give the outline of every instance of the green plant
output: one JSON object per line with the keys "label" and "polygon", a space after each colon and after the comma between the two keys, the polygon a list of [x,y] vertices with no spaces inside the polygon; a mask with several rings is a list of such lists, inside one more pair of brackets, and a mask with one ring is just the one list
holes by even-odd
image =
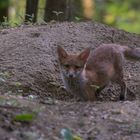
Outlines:
{"label": "green plant", "polygon": [[26,122],[30,122],[34,120],[35,116],[35,114],[31,113],[21,113],[23,114],[19,114],[14,117],[14,121]]}
{"label": "green plant", "polygon": [[53,12],[56,16],[57,17],[57,21],[59,21],[59,16],[64,13],[60,11],[53,11]]}

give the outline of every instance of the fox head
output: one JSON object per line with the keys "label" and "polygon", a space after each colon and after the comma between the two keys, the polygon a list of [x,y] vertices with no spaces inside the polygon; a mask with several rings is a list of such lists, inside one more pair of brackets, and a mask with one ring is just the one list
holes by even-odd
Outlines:
{"label": "fox head", "polygon": [[64,76],[68,78],[77,78],[81,73],[84,68],[86,62],[90,53],[90,49],[88,48],[85,49],[85,50],[78,54],[68,54],[62,47],[58,47],[57,49],[59,62],[60,63],[61,71]]}

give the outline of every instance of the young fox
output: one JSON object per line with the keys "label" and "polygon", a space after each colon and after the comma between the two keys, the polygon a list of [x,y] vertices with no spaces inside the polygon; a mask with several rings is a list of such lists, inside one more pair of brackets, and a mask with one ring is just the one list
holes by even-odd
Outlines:
{"label": "young fox", "polygon": [[126,46],[122,46],[114,44],[103,44],[98,47],[92,52],[90,54],[90,50],[91,49],[87,48],[85,50],[78,54],[68,54],[62,47],[58,47],[57,49],[60,66],[61,73],[64,85],[65,86],[67,91],[72,93],[80,97],[84,100],[87,100],[92,101],[96,100],[96,94],[97,94],[107,86],[110,81],[115,82],[120,85],[121,89],[120,98],[120,100],[125,100],[125,96],[127,92],[129,89],[127,88],[123,78],[123,73],[124,57],[129,59],[136,60],[140,60],[140,49],[138,48],[130,48]]}

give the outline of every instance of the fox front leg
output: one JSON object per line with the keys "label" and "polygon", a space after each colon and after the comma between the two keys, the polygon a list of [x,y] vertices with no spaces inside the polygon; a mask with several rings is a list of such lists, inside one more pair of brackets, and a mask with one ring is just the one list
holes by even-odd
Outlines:
{"label": "fox front leg", "polygon": [[90,85],[91,84],[87,84],[83,86],[82,87],[82,92],[81,93],[83,94],[81,95],[84,101],[96,101],[96,88]]}

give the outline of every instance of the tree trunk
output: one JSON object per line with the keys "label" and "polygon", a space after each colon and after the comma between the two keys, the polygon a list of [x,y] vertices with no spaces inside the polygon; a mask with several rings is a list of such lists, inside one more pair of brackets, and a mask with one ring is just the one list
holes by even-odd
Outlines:
{"label": "tree trunk", "polygon": [[74,12],[73,14],[74,11],[73,10],[73,5],[74,3],[73,2],[75,1],[71,0],[67,0],[66,7],[66,20],[68,21],[72,21],[73,19]]}
{"label": "tree trunk", "polygon": [[4,22],[5,20],[4,16],[5,17],[8,19],[8,12],[9,0],[0,0],[0,22]]}
{"label": "tree trunk", "polygon": [[94,7],[95,9],[94,5],[94,1],[92,0],[82,0],[83,8],[83,14],[86,19],[92,20],[94,15]]}
{"label": "tree trunk", "polygon": [[26,0],[26,11],[25,18],[25,22],[29,21],[32,22],[36,22],[37,21],[37,17],[38,5],[38,0]]}

